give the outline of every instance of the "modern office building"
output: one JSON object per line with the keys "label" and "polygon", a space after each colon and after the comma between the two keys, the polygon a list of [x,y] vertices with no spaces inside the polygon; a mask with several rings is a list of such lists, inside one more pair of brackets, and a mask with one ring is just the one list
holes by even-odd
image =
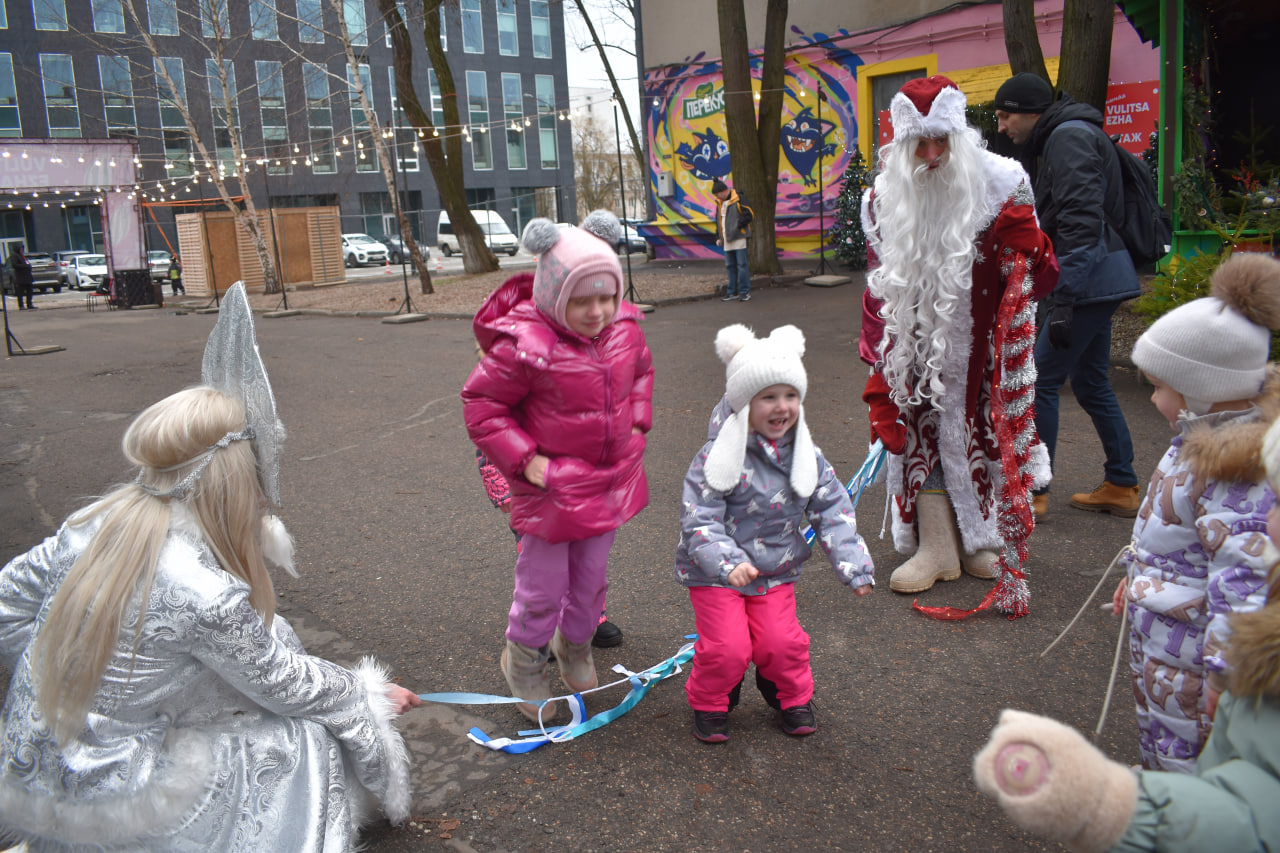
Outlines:
{"label": "modern office building", "polygon": [[[16,195],[3,177],[8,168],[40,169],[38,157],[25,157],[24,141],[116,138],[136,140],[136,198],[147,250],[174,248],[173,215],[198,210],[217,195],[205,177],[211,167],[241,178],[229,182],[232,194],[251,193],[257,208],[338,205],[344,231],[398,233],[367,117],[355,93],[337,14],[328,0],[0,0],[0,191],[0,240],[22,238],[32,250],[102,249],[102,224],[93,187]],[[344,17],[362,79],[380,126],[392,128],[396,145],[395,177],[420,242],[434,243],[440,200],[421,149],[419,134],[462,134],[468,203],[498,212],[516,231],[535,214],[559,219],[575,205],[562,4],[548,0],[462,0],[441,7],[441,36],[458,93],[461,126],[445,127],[439,85],[422,43],[421,4],[399,3],[416,46],[413,69],[416,90],[437,128],[423,132],[409,127],[396,97],[390,34],[374,0],[343,0]],[[186,102],[211,161],[201,157],[174,100]],[[231,127],[239,131],[247,158],[238,163],[231,147]]]}

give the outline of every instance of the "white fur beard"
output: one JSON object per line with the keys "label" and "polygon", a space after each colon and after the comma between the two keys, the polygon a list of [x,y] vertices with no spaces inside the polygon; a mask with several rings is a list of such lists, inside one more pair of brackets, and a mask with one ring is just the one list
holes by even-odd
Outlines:
{"label": "white fur beard", "polygon": [[264,559],[285,571],[294,578],[298,577],[294,562],[295,542],[280,519],[273,515],[263,516],[262,525],[262,551]]}

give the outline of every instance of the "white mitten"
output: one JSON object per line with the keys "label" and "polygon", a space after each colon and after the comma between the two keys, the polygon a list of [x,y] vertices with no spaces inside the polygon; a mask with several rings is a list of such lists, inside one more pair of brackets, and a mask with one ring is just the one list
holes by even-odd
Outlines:
{"label": "white mitten", "polygon": [[1046,717],[1006,708],[987,745],[974,757],[974,777],[980,791],[996,799],[1008,816],[1024,829],[1060,842],[1076,853],[1101,853],[1120,841],[1137,803],[1137,779],[1127,767],[1108,759],[1074,729]]}

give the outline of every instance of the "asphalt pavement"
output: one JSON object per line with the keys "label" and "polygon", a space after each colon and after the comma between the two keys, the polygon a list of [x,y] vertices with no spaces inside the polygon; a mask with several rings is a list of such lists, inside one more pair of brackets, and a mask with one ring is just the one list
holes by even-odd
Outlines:
{"label": "asphalt pavement", "polygon": [[[1087,417],[1065,393],[1057,475],[1048,515],[1030,540],[1031,615],[1012,622],[992,612],[952,624],[932,621],[911,610],[912,598],[888,591],[888,575],[901,560],[881,533],[885,490],[870,488],[857,511],[876,568],[876,593],[862,600],[840,586],[821,555],[814,555],[797,587],[801,622],[811,635],[819,732],[800,740],[783,735],[755,690],[745,690],[727,744],[707,746],[693,739],[681,674],[660,684],[631,712],[593,733],[517,757],[489,751],[466,739],[472,725],[494,736],[512,736],[527,724],[511,706],[425,705],[402,718],[414,763],[414,821],[404,828],[376,827],[369,836],[369,851],[1050,850],[1014,828],[972,785],[969,763],[1004,707],[1026,708],[1092,731],[1106,694],[1119,624],[1097,606],[1110,598],[1111,580],[1065,640],[1043,659],[1038,656],[1074,615],[1130,533],[1132,521],[1070,509],[1067,498],[1100,482],[1103,453]],[[297,540],[300,580],[277,578],[280,606],[313,652],[349,662],[372,653],[415,691],[505,692],[498,661],[511,590],[512,534],[485,496],[461,417],[459,389],[476,361],[469,323],[451,319],[393,326],[369,319],[307,315],[258,320],[259,343],[289,435],[282,457],[283,518]],[[595,656],[602,681],[616,664],[636,671],[674,655],[694,627],[687,594],[672,578],[682,479],[725,385],[711,342],[720,326],[743,321],[762,334],[785,322],[801,326],[808,340],[806,417],[814,437],[844,479],[865,456],[869,432],[860,393],[867,372],[857,357],[860,283],[843,286],[755,288],[750,304],[709,300],[658,307],[644,322],[656,365],[655,422],[646,459],[652,504],[619,532],[612,554],[608,609],[626,641]],[[9,314],[12,331],[21,346],[61,345],[62,352],[5,359],[0,387],[0,549],[6,559],[31,547],[90,497],[131,476],[118,447],[128,421],[147,404],[199,380],[201,353],[215,316],[167,309],[89,312],[78,308]],[[1113,380],[1134,436],[1137,469],[1144,480],[1168,445],[1169,429],[1132,371],[1117,367]],[[1127,678],[1120,678],[1099,747],[1120,762],[1136,762],[1136,730]],[[966,576],[919,596],[926,605],[974,606],[990,584]],[[617,704],[625,688],[589,697],[592,713]]]}

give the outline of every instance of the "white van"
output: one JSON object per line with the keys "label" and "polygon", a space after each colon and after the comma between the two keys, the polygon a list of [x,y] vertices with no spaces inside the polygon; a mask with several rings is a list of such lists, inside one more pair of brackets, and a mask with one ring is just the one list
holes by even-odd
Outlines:
{"label": "white van", "polygon": [[[506,223],[497,213],[489,210],[473,209],[472,213],[478,225],[485,236],[488,247],[495,253],[505,253],[514,258],[519,249],[519,242]],[[441,211],[437,231],[437,240],[439,249],[444,256],[449,257],[461,250],[447,211]]]}

